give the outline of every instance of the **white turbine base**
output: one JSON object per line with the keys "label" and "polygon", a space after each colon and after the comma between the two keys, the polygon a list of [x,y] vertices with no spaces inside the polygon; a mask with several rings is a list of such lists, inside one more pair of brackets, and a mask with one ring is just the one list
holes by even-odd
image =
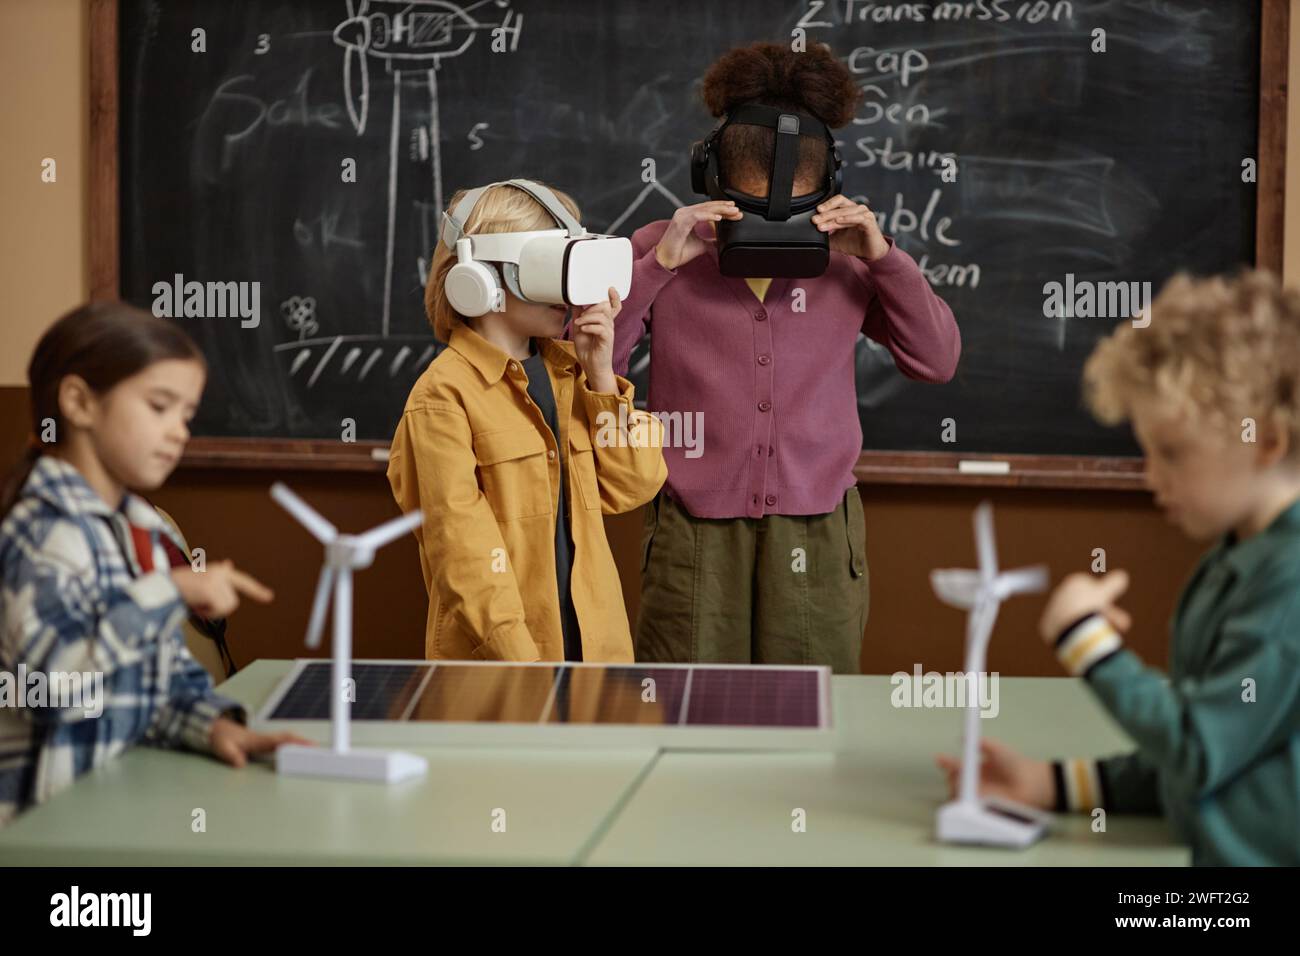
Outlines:
{"label": "white turbine base", "polygon": [[283,775],[340,778],[394,783],[424,775],[428,767],[426,758],[405,752],[368,749],[352,749],[342,752],[326,748],[285,743],[276,749],[277,772]]}
{"label": "white turbine base", "polygon": [[940,807],[937,816],[937,837],[941,842],[989,845],[1022,848],[1029,846],[1046,834],[1050,816],[1036,809],[1010,801],[997,798],[985,798],[974,801],[954,800]]}

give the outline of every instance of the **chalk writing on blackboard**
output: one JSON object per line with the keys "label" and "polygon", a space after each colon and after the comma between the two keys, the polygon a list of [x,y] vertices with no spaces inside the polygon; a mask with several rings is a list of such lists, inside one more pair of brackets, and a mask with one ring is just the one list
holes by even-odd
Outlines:
{"label": "chalk writing on blackboard", "polygon": [[[143,305],[160,275],[261,278],[268,322],[254,330],[227,323],[190,325],[215,371],[195,434],[335,439],[340,418],[352,417],[366,441],[389,438],[413,382],[439,350],[422,307],[442,213],[454,189],[517,175],[537,176],[573,193],[589,229],[626,235],[691,203],[688,148],[713,122],[700,105],[697,84],[719,52],[760,39],[785,41],[797,26],[810,46],[827,42],[865,95],[851,122],[838,128],[846,197],[866,203],[957,316],[964,341],[955,380],[939,388],[900,376],[889,351],[862,337],[855,358],[863,448],[950,451],[932,425],[960,409],[963,452],[1122,455],[1137,453],[1127,433],[1093,423],[1079,399],[1078,369],[1109,322],[1064,311],[1044,316],[1042,286],[1071,274],[1094,282],[1162,281],[1180,268],[1206,274],[1252,260],[1256,193],[1241,186],[1240,163],[1258,151],[1258,6],[1209,0],[1014,0],[925,5],[893,0],[747,0],[743,3],[577,3],[572,0],[227,0],[209,26],[209,56],[189,57],[190,5],[122,0],[122,294]],[[630,358],[638,400],[647,395],[651,330]],[[1094,49],[1095,29],[1105,28],[1110,50]]]}

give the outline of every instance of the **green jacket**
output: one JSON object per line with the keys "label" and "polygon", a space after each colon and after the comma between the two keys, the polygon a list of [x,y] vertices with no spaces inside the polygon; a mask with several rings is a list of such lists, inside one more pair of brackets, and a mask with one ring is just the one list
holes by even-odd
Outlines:
{"label": "green jacket", "polygon": [[1072,672],[1083,676],[1100,701],[1137,744],[1136,752],[1100,760],[1066,760],[1055,763],[1059,809],[1089,810],[1097,805],[1114,812],[1163,812],[1190,847],[1195,865],[1300,865],[1300,501],[1296,501],[1261,532],[1238,544],[1231,532],[1201,559],[1179,599],[1172,623],[1168,677],[1142,663],[1098,615],[1072,626],[1057,643],[1058,656]]}

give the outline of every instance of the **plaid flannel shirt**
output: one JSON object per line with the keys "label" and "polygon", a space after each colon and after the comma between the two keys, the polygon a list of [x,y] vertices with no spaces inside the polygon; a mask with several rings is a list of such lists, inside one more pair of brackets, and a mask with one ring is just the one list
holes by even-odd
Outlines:
{"label": "plaid flannel shirt", "polygon": [[[50,700],[43,706],[21,706],[27,695],[0,708],[0,827],[28,805],[42,803],[82,774],[112,759],[136,742],[208,752],[212,723],[223,714],[246,721],[241,705],[215,693],[209,675],[187,650],[181,627],[189,612],[172,580],[162,535],[184,550],[169,526],[147,502],[127,492],[117,512],[105,503],[72,465],[47,455],[38,458],[15,506],[0,526],[0,673],[14,688],[20,665],[27,674],[101,673],[103,682],[102,714],[91,717],[84,708]],[[143,572],[133,547],[131,525],[147,530],[156,570]]]}

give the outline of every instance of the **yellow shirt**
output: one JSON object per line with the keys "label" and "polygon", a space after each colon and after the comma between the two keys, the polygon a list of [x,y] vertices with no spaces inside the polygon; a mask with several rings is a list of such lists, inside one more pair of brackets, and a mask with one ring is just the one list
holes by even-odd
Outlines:
{"label": "yellow shirt", "polygon": [[573,550],[571,593],[581,632],[584,661],[628,662],[634,657],[619,575],[605,535],[602,515],[628,511],[652,499],[668,475],[662,452],[662,423],[632,406],[633,385],[617,376],[619,395],[591,392],[570,341],[538,340],[552,383],[560,432],[557,443],[540,411],[527,395],[527,377],[522,364],[463,324],[453,328],[449,344],[416,381],[394,435],[387,472],[396,501],[403,511],[422,509],[426,522],[415,530],[429,602],[424,651],[428,659],[562,660],[564,655],[555,563],[555,526],[560,477],[558,456],[567,468]]}
{"label": "yellow shirt", "polygon": [[746,278],[745,281],[749,286],[751,290],[761,303],[764,300],[766,292],[772,281],[772,278]]}

